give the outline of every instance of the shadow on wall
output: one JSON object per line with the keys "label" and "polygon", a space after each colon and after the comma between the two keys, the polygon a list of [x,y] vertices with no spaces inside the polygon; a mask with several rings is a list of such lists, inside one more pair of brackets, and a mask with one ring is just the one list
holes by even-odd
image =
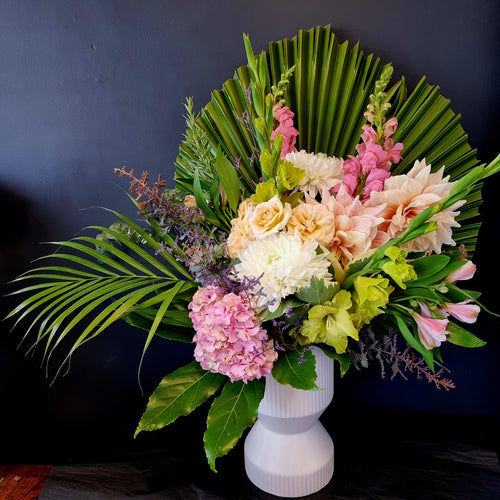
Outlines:
{"label": "shadow on wall", "polygon": [[39,242],[44,231],[44,225],[34,212],[34,208],[30,201],[16,193],[4,187],[0,187],[0,208],[1,220],[0,243],[0,277],[2,285],[26,270],[26,263],[33,257],[30,249],[33,249],[35,243]]}

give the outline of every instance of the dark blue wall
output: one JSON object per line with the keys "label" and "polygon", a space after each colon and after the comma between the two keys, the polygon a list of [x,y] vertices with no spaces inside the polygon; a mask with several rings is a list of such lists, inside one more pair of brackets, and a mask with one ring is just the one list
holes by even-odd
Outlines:
{"label": "dark blue wall", "polygon": [[[86,225],[113,221],[95,207],[103,205],[134,216],[134,210],[121,190],[128,186],[113,175],[113,167],[147,168],[154,178],[160,172],[172,185],[173,165],[184,129],[182,104],[186,96],[193,96],[198,108],[207,102],[211,93],[245,61],[241,32],[249,33],[256,52],[266,48],[268,41],[294,36],[299,29],[329,24],[342,39],[359,40],[363,49],[393,63],[397,76],[404,74],[412,87],[424,73],[431,83],[440,83],[443,95],[449,97],[482,161],[491,161],[498,151],[500,66],[499,45],[500,5],[498,1],[430,0],[261,1],[185,0],[181,2],[162,0],[0,0],[0,278],[3,294],[13,290],[4,283],[29,268],[29,261],[48,251],[37,242],[70,238]],[[28,342],[15,351],[24,329],[9,334],[6,322],[0,338],[0,450],[48,453],[51,446],[71,448],[71,443],[128,443],[145,404],[137,382],[137,369],[145,336],[125,325],[117,326],[75,354],[70,373],[50,386],[40,365],[40,353],[25,359]],[[490,344],[481,350],[467,351],[450,346],[442,350],[458,389],[445,394],[420,381],[398,382],[380,381],[377,370],[362,374],[352,373],[337,386],[337,404],[389,407],[447,413],[500,414],[498,361],[500,354],[498,321],[483,314],[473,330]],[[476,257],[480,269],[475,284],[484,291],[484,303],[493,308],[497,307],[499,230],[497,196],[500,180],[494,179],[484,188],[483,225]],[[157,340],[148,351],[141,379],[147,396],[165,374],[190,360],[191,348]],[[1,303],[2,316],[15,301],[8,298]]]}

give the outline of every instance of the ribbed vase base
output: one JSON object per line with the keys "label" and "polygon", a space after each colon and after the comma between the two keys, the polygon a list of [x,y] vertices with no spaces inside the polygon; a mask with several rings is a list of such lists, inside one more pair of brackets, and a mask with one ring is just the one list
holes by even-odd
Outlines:
{"label": "ribbed vase base", "polygon": [[328,484],[332,477],[334,469],[334,448],[332,440],[320,422],[318,421],[309,429],[302,433],[286,434],[275,432],[265,427],[258,419],[245,441],[245,466],[248,477],[258,488],[268,493],[283,497],[299,497],[308,495],[318,491]]}

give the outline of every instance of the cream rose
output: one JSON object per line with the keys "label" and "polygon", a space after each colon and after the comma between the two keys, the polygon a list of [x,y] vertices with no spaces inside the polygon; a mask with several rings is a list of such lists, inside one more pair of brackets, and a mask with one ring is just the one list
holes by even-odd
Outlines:
{"label": "cream rose", "polygon": [[238,218],[232,220],[231,223],[232,229],[227,241],[227,251],[230,258],[237,258],[240,251],[247,247],[249,239],[251,238],[250,220],[257,204],[249,198],[241,203],[238,208]]}
{"label": "cream rose", "polygon": [[287,229],[290,233],[298,235],[302,241],[316,241],[323,246],[328,247],[332,244],[335,229],[334,218],[333,214],[325,206],[313,201],[312,202],[302,203],[293,209],[291,216],[287,224]]}
{"label": "cream rose", "polygon": [[250,219],[250,226],[252,235],[255,239],[259,239],[282,230],[286,225],[291,215],[291,207],[289,203],[283,204],[277,195],[276,195],[268,201],[261,203],[256,206]]}

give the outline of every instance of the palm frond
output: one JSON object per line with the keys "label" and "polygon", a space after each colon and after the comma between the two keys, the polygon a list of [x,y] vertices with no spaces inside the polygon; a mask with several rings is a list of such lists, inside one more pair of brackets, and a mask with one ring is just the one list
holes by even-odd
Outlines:
{"label": "palm frond", "polygon": [[[25,285],[14,293],[31,293],[6,317],[16,317],[15,325],[31,317],[24,339],[36,328],[35,345],[44,344],[43,359],[47,361],[55,348],[74,330],[79,330],[79,336],[73,340],[67,359],[81,345],[99,334],[116,321],[132,314],[149,318],[153,314],[153,320],[149,322],[149,330],[144,347],[145,352],[155,334],[161,329],[164,337],[170,328],[166,318],[176,318],[175,311],[168,310],[173,305],[185,311],[195,286],[190,275],[151,235],[125,216],[112,212],[133,229],[156,253],[149,252],[120,233],[109,228],[94,225],[90,228],[109,236],[119,243],[119,248],[105,240],[89,236],[79,236],[70,241],[54,243],[59,249],[42,259],[58,259],[57,264],[38,267],[20,276],[13,283]],[[189,326],[189,316],[179,314],[171,327],[175,330]]]}

